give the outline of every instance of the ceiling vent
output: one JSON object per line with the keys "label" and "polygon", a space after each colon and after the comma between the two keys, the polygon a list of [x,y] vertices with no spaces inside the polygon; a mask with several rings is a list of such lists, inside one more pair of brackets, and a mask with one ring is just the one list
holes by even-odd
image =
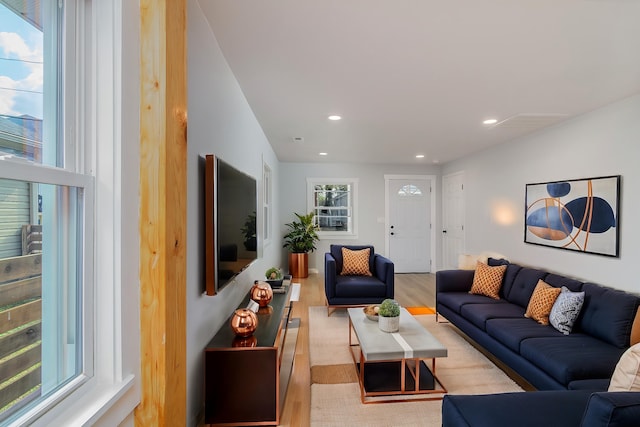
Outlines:
{"label": "ceiling vent", "polygon": [[292,139],[294,143],[304,143],[304,137],[293,137]]}
{"label": "ceiling vent", "polygon": [[552,125],[566,119],[570,116],[566,114],[531,113],[523,113],[521,114],[517,114],[495,124],[492,128],[517,129],[526,129],[531,130],[544,128]]}

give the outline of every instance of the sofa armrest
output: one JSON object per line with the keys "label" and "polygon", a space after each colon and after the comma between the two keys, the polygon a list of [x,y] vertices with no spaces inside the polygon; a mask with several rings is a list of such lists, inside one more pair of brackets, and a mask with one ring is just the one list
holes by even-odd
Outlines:
{"label": "sofa armrest", "polygon": [[591,395],[584,413],[581,427],[629,427],[638,426],[640,422],[640,393],[636,392],[598,392]]}
{"label": "sofa armrest", "polygon": [[436,272],[436,294],[440,292],[468,292],[471,288],[475,271],[473,270],[443,270]]}
{"label": "sofa armrest", "polygon": [[386,284],[386,294],[387,298],[394,298],[394,266],[393,262],[389,259],[379,254],[375,254],[374,259],[375,272],[375,276],[380,280]]}
{"label": "sofa armrest", "polygon": [[442,407],[442,427],[477,427],[552,426],[578,426],[585,411],[591,393],[583,391],[556,391],[517,392],[482,395],[444,395]]}
{"label": "sofa armrest", "polygon": [[335,297],[336,275],[337,275],[336,266],[336,261],[334,257],[329,253],[325,253],[325,268],[324,272],[325,276],[325,292],[327,299]]}

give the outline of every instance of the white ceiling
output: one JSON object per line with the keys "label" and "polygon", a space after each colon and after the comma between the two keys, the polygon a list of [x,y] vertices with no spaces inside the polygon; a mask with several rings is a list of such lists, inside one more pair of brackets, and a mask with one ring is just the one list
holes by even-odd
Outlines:
{"label": "white ceiling", "polygon": [[[281,162],[352,162],[408,164],[446,162],[509,140],[640,92],[640,0],[198,0],[224,54],[260,124]],[[517,116],[501,125],[485,126],[481,121],[492,116],[501,121]],[[327,120],[329,113],[344,116],[338,123]],[[304,137],[304,143],[293,142],[294,137]],[[417,160],[415,154],[425,154],[425,159]]]}

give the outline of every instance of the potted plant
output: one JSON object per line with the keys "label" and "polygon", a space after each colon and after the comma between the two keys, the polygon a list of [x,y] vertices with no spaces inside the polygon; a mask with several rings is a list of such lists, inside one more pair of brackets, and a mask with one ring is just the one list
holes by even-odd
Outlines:
{"label": "potted plant", "polygon": [[265,281],[273,288],[277,288],[282,286],[283,281],[283,277],[282,270],[278,267],[272,267],[267,269],[265,273]]}
{"label": "potted plant", "polygon": [[301,278],[308,277],[308,253],[313,252],[316,248],[316,243],[319,239],[317,233],[318,227],[313,223],[314,213],[310,212],[309,214],[303,215],[295,213],[298,220],[285,224],[289,231],[285,234],[283,247],[289,249],[289,271],[292,276],[296,278]]}
{"label": "potted plant", "polygon": [[400,306],[395,300],[391,299],[384,299],[380,305],[378,312],[378,321],[379,327],[382,331],[387,332],[396,332],[399,330],[399,326]]}
{"label": "potted plant", "polygon": [[244,236],[244,245],[246,250],[251,251],[257,251],[256,221],[256,215],[255,210],[247,217],[241,231]]}

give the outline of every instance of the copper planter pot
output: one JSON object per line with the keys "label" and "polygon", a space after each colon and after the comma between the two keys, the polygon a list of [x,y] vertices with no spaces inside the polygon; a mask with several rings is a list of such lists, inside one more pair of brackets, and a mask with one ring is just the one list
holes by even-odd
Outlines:
{"label": "copper planter pot", "polygon": [[258,324],[258,319],[255,313],[247,308],[236,309],[230,321],[230,325],[233,331],[237,336],[242,337],[248,337],[252,335],[257,328]]}
{"label": "copper planter pot", "polygon": [[308,253],[289,253],[288,259],[289,263],[289,273],[295,278],[304,278],[308,277]]}

